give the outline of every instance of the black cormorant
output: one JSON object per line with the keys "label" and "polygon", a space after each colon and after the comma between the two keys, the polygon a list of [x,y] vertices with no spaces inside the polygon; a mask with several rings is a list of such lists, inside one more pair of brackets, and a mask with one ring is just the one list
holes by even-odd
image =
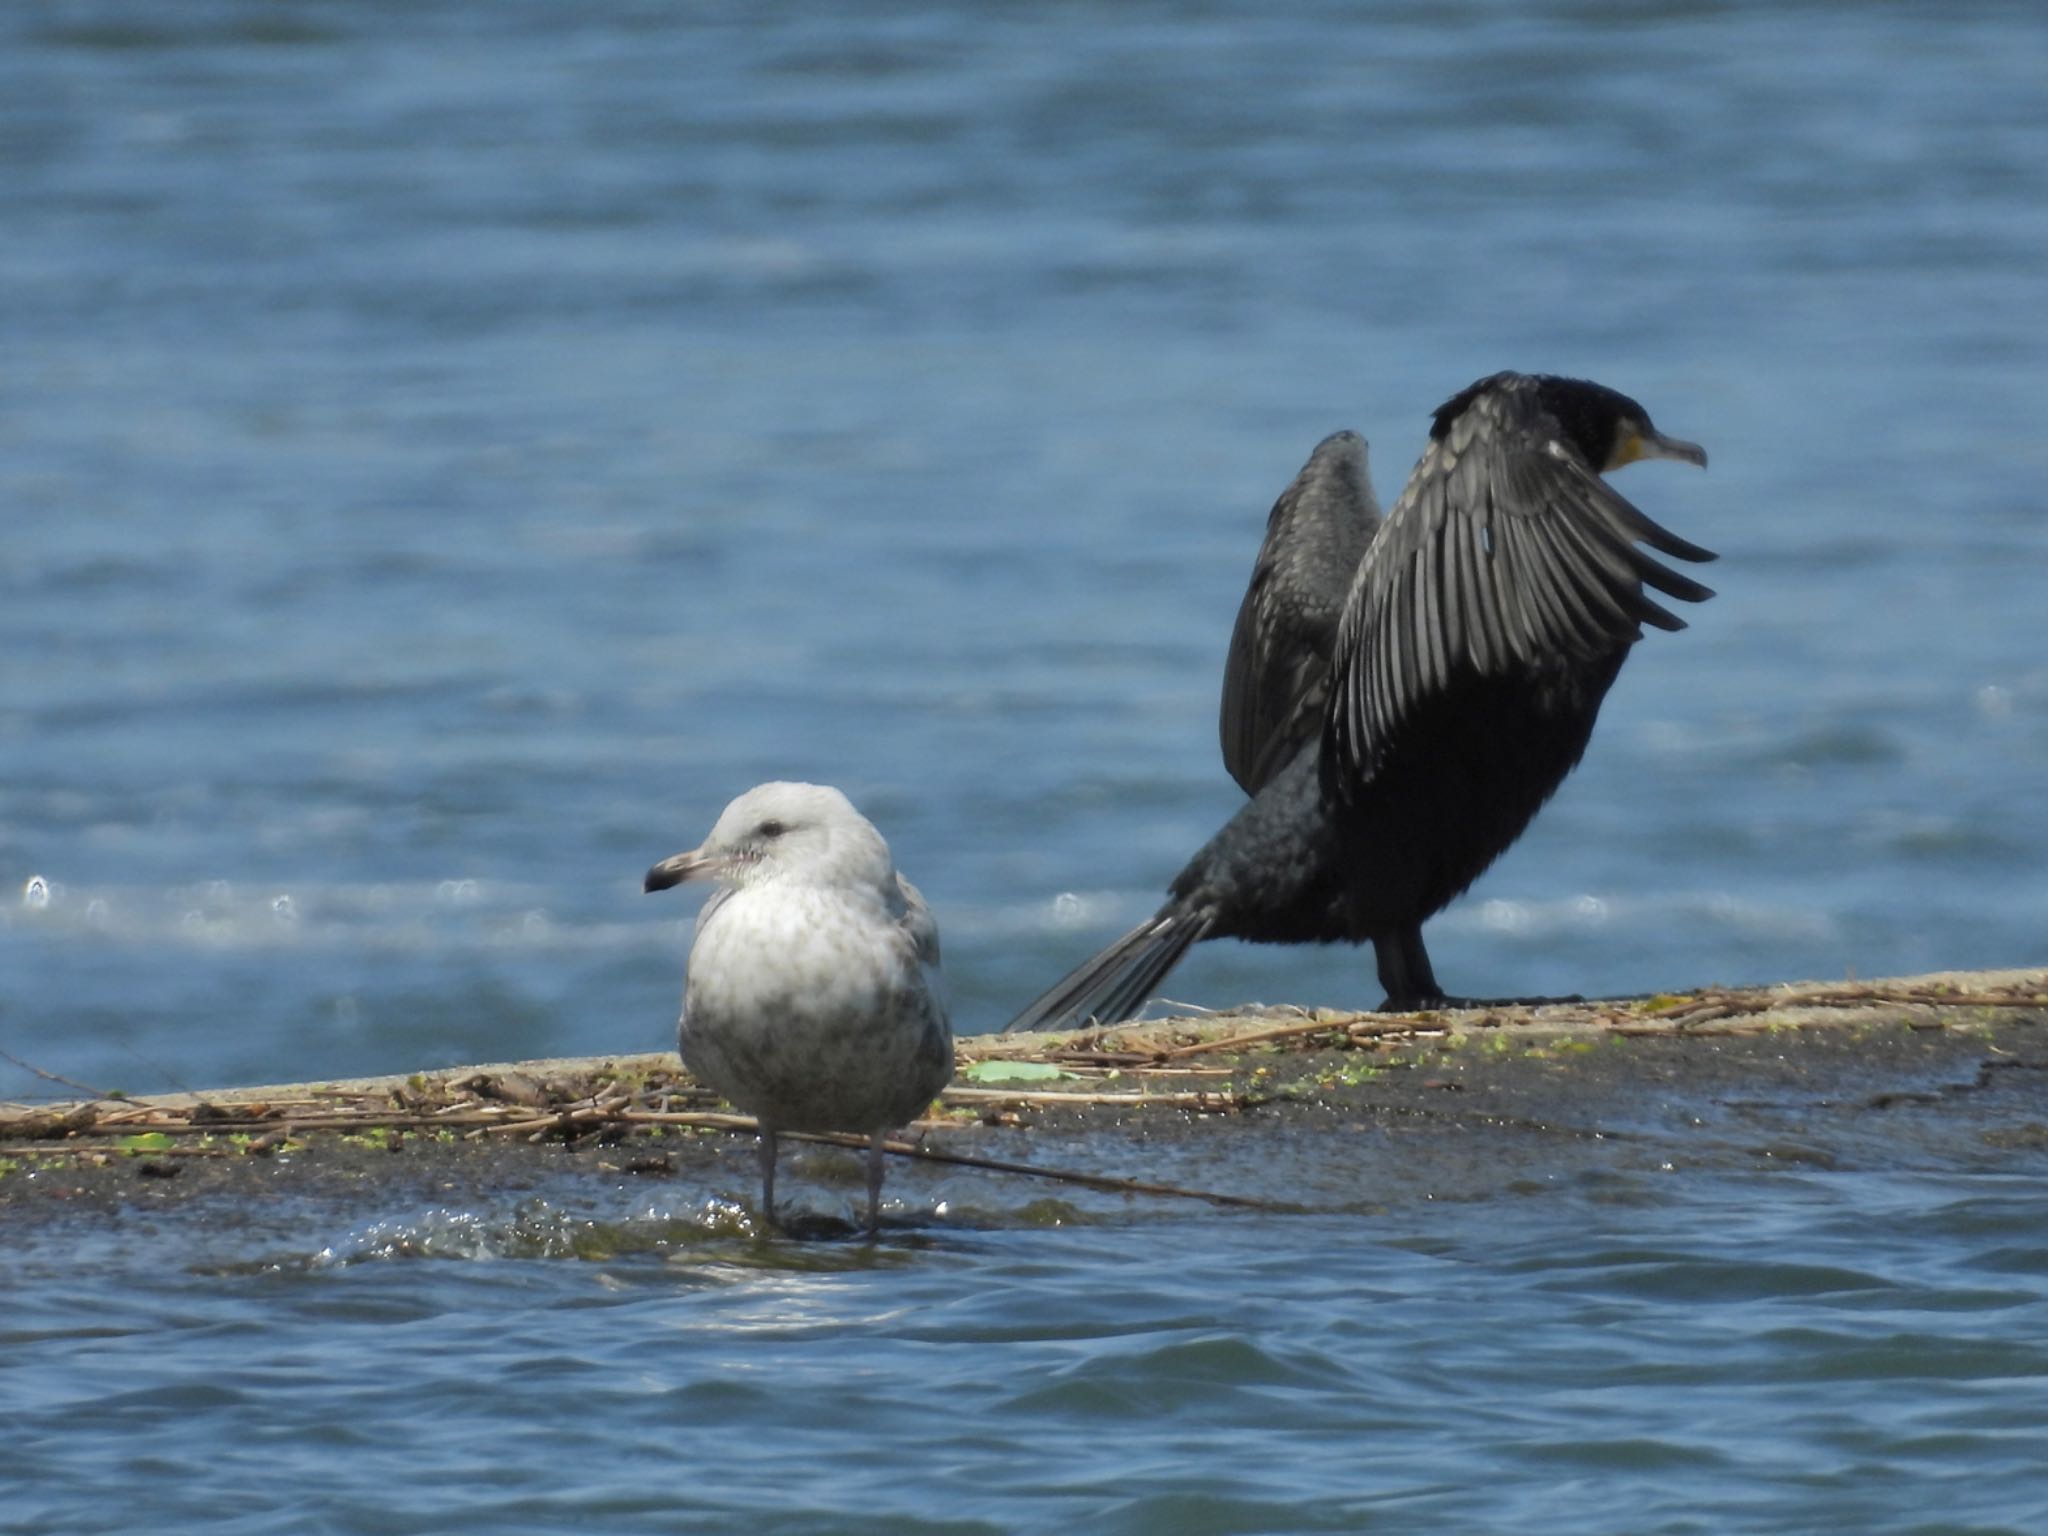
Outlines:
{"label": "black cormorant", "polygon": [[1502,373],[1480,380],[1437,408],[1425,450],[1390,515],[1378,521],[1365,478],[1364,444],[1352,433],[1326,439],[1275,507],[1231,645],[1221,718],[1226,765],[1253,798],[1178,874],[1160,911],[1039,996],[1006,1029],[1046,1029],[1131,1017],[1192,943],[1217,936],[1276,943],[1372,941],[1389,1011],[1443,1004],[1420,928],[1508,848],[1583,754],[1603,699],[1644,624],[1675,631],[1685,625],[1643,590],[1694,603],[1713,594],[1637,548],[1693,562],[1715,557],[1649,520],[1600,477],[1640,458],[1675,458],[1705,467],[1704,449],[1660,434],[1637,401],[1591,381]]}

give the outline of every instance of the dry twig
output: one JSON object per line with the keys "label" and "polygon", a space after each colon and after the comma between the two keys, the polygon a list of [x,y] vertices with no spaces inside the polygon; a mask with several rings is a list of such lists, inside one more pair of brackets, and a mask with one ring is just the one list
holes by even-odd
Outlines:
{"label": "dry twig", "polygon": [[[1250,1197],[1087,1173],[929,1149],[909,1142],[884,1143],[885,1152],[903,1158],[1046,1179],[1115,1193],[1140,1194],[1199,1200],[1214,1204],[1272,1211],[1294,1211],[1297,1207]],[[749,1116],[705,1114],[657,1115],[647,1112],[627,1112],[625,1119],[758,1133],[758,1123]],[[868,1144],[866,1137],[828,1133],[781,1133],[789,1139],[863,1150]]]}

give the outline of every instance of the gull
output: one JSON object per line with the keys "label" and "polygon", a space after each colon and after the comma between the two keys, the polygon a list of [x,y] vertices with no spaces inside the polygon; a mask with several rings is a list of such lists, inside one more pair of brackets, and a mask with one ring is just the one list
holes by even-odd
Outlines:
{"label": "gull", "polygon": [[679,1032],[679,1055],[692,1075],[759,1122],[763,1218],[772,1227],[777,1137],[783,1131],[856,1133],[867,1136],[868,1230],[878,1229],[884,1135],[923,1112],[953,1075],[953,1046],[943,989],[937,927],[919,891],[897,872],[885,840],[836,787],[773,781],[748,790],[728,805],[701,846],[656,863],[645,876],[649,893],[696,879],[720,884],[697,918],[688,964]]}

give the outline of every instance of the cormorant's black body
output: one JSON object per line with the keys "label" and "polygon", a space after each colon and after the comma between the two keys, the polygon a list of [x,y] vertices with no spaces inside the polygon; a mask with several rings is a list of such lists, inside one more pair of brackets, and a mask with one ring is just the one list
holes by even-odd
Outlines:
{"label": "cormorant's black body", "polygon": [[1429,443],[1393,511],[1380,522],[1365,480],[1363,444],[1350,433],[1327,438],[1274,509],[1232,641],[1220,724],[1227,767],[1253,798],[1174,879],[1166,906],[1027,1007],[1009,1028],[1050,1028],[1129,1017],[1193,942],[1217,936],[1268,942],[1374,942],[1387,1008],[1413,1008],[1443,1001],[1422,942],[1421,925],[1478,877],[1517,838],[1583,754],[1605,696],[1643,625],[1684,627],[1642,589],[1693,602],[1712,595],[1636,547],[1691,561],[1714,557],[1652,523],[1599,477],[1641,456],[1706,461],[1702,449],[1659,435],[1636,402],[1588,381],[1501,373],[1472,385],[1437,410]]}

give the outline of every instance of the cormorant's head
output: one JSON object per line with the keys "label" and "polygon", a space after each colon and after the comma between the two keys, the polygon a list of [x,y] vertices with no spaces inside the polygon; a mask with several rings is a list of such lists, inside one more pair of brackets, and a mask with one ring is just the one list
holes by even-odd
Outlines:
{"label": "cormorant's head", "polygon": [[1434,414],[1431,438],[1444,441],[1454,424],[1481,400],[1492,402],[1494,430],[1537,426],[1547,434],[1550,421],[1596,472],[1606,473],[1645,458],[1671,458],[1705,467],[1708,455],[1700,445],[1666,436],[1655,428],[1645,408],[1632,398],[1592,381],[1558,376],[1501,372],[1475,382],[1440,406]]}
{"label": "cormorant's head", "polygon": [[1555,415],[1567,436],[1597,471],[1607,473],[1642,459],[1664,458],[1683,461],[1705,468],[1707,461],[1706,449],[1695,443],[1670,437],[1656,430],[1646,409],[1631,397],[1591,381],[1557,377],[1543,377],[1538,392],[1540,403]]}

